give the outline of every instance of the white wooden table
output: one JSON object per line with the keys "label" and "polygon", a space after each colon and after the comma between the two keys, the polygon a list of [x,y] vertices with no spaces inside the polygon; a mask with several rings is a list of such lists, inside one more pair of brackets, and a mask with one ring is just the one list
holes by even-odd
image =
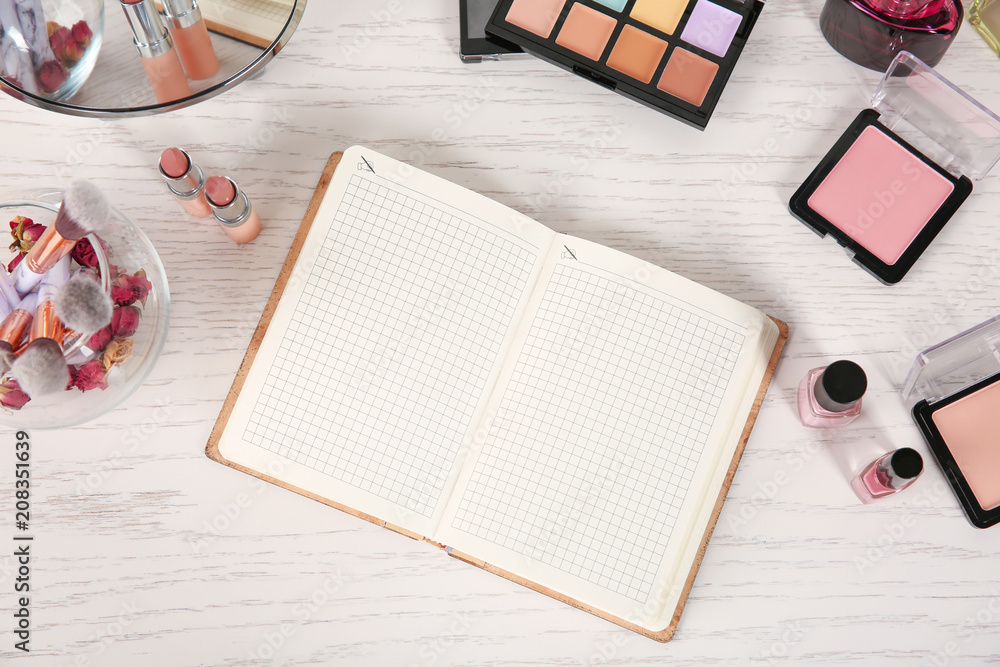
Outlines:
{"label": "white wooden table", "polygon": [[[148,381],[123,407],[79,428],[33,433],[32,653],[14,651],[13,431],[0,439],[0,619],[0,662],[21,665],[562,665],[979,665],[1000,663],[1000,528],[980,532],[968,525],[897,392],[915,351],[997,314],[1000,291],[1000,172],[984,181],[903,283],[886,288],[786,213],[787,198],[866,101],[879,77],[844,60],[825,43],[818,29],[819,0],[772,2],[767,6],[706,132],[697,131],[537,60],[463,65],[458,58],[457,2],[313,2],[292,42],[261,77],[217,99],[162,117],[103,122],[55,115],[0,96],[3,189],[14,192],[85,176],[108,189],[116,205],[140,224],[158,249],[169,276],[174,314],[164,353]],[[445,556],[439,551],[213,463],[203,456],[204,446],[328,154],[358,142],[403,159],[523,211],[549,226],[635,254],[785,319],[793,332],[673,642],[664,646]],[[237,248],[214,222],[187,218],[167,195],[154,167],[161,149],[185,146],[209,172],[228,172],[246,189],[266,223],[256,242]],[[849,427],[820,433],[799,426],[794,405],[796,386],[806,371],[840,357],[856,359],[868,370],[871,387],[862,417]],[[848,486],[848,473],[879,453],[905,445],[926,453],[928,472],[907,492],[866,507]],[[1000,109],[1000,62],[967,24],[938,70],[993,109]]]}

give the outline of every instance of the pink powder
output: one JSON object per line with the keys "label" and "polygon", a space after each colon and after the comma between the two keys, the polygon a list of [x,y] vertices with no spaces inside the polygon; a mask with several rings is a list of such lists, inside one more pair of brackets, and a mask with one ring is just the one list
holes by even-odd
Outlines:
{"label": "pink powder", "polygon": [[935,213],[954,190],[954,185],[874,125],[865,128],[845,154],[808,200],[809,206],[887,265],[895,264]]}
{"label": "pink powder", "polygon": [[1000,382],[996,382],[984,388],[934,412],[932,419],[948,447],[977,500],[984,509],[988,510],[1000,506],[1000,424]]}

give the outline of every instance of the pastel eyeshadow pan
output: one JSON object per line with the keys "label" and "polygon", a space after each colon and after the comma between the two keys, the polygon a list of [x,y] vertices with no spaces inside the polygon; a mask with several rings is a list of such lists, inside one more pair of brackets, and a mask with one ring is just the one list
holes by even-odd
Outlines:
{"label": "pastel eyeshadow pan", "polygon": [[932,415],[933,421],[975,497],[983,509],[990,510],[1000,507],[1000,448],[997,444],[997,436],[1000,426],[997,416],[1000,412],[1000,382],[993,383],[937,410]]}
{"label": "pastel eyeshadow pan", "polygon": [[623,11],[627,4],[627,0],[595,0],[596,2],[609,8],[619,12]]}
{"label": "pastel eyeshadow pan", "polygon": [[592,60],[598,60],[603,53],[611,36],[617,25],[617,20],[607,15],[576,2],[571,8],[556,39],[556,43]]}
{"label": "pastel eyeshadow pan", "polygon": [[887,265],[895,264],[954,190],[954,185],[913,153],[874,124],[863,130],[848,150],[808,199],[808,206]]}
{"label": "pastel eyeshadow pan", "polygon": [[692,45],[700,48],[720,57],[725,56],[738,30],[742,20],[739,14],[707,0],[698,0],[681,35],[682,40]]}
{"label": "pastel eyeshadow pan", "polygon": [[676,48],[671,55],[657,85],[658,89],[695,106],[701,106],[719,70],[719,65],[691,52],[681,48]]}
{"label": "pastel eyeshadow pan", "polygon": [[567,0],[514,0],[505,17],[505,21],[544,38],[549,38]]}
{"label": "pastel eyeshadow pan", "polygon": [[612,68],[646,84],[650,82],[667,48],[666,42],[644,31],[638,29],[630,25],[625,25],[607,60],[607,65]]}
{"label": "pastel eyeshadow pan", "polygon": [[637,0],[629,15],[634,19],[666,34],[672,35],[676,29],[689,3],[689,0]]}

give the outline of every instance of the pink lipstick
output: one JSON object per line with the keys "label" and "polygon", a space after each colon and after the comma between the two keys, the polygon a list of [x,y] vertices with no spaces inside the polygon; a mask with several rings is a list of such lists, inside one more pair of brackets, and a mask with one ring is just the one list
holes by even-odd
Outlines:
{"label": "pink lipstick", "polygon": [[179,148],[174,147],[167,149],[162,153],[159,164],[159,169],[170,191],[179,202],[186,212],[196,217],[203,218],[211,215],[211,210],[205,198],[205,177],[203,171],[199,165],[193,162],[188,154]]}
{"label": "pink lipstick", "polygon": [[238,243],[247,243],[255,239],[261,230],[261,220],[253,208],[246,194],[231,179],[220,176],[213,176],[208,179],[205,189],[207,200],[215,217],[229,236]]}

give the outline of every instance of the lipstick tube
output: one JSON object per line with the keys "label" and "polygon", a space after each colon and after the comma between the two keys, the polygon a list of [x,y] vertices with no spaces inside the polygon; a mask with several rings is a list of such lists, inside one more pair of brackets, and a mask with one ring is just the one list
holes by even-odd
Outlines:
{"label": "lipstick tube", "polygon": [[218,73],[221,66],[214,49],[204,20],[196,0],[162,0],[165,22],[188,77],[194,80],[208,79]]}
{"label": "lipstick tube", "polygon": [[[159,164],[159,170],[167,185],[170,192],[179,202],[186,212],[196,217],[202,218],[210,216],[212,212],[206,200],[204,189],[205,183],[205,177],[202,168],[192,160],[188,154],[180,148],[165,150]],[[183,160],[178,160],[178,153],[180,158],[187,159],[187,167],[184,172]]]}
{"label": "lipstick tube", "polygon": [[238,243],[247,243],[255,239],[261,230],[261,220],[253,208],[246,193],[242,191],[236,183],[225,177],[214,176],[209,179],[209,183],[206,189],[206,198],[215,217],[229,236]]}
{"label": "lipstick tube", "polygon": [[135,45],[157,100],[162,104],[190,96],[192,93],[170,36],[164,26],[153,0],[120,0],[122,6],[133,33]]}

